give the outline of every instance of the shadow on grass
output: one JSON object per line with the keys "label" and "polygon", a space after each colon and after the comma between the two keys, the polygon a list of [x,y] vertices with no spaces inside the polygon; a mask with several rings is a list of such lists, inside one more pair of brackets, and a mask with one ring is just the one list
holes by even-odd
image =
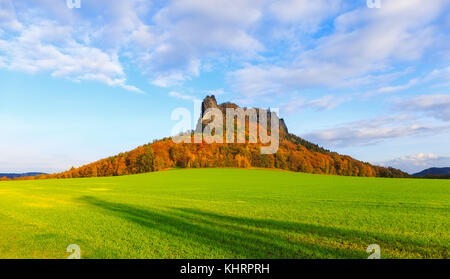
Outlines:
{"label": "shadow on grass", "polygon": [[[254,218],[230,216],[189,208],[171,208],[174,210],[191,216],[198,220],[198,218],[203,218],[206,223],[208,219],[213,219],[224,224],[243,223],[250,227],[257,228],[269,228],[272,230],[294,233],[308,234],[328,239],[333,239],[335,242],[343,244],[348,243],[344,246],[359,246],[362,251],[370,244],[375,243],[380,245],[381,247],[394,249],[403,253],[408,252],[410,256],[430,258],[448,258],[448,250],[445,244],[440,245],[437,243],[429,241],[425,242],[410,238],[400,234],[396,235],[380,232],[368,232],[357,230],[332,227],[296,222],[283,221],[270,219],[258,219]],[[349,250],[345,250],[347,254],[347,258],[353,255]],[[339,257],[341,251],[338,249],[336,256]],[[359,252],[354,255],[361,255]]]}
{"label": "shadow on grass", "polygon": [[[100,208],[106,212],[147,228],[152,229],[176,238],[186,243],[205,245],[216,255],[227,254],[234,258],[356,258],[363,259],[368,257],[364,247],[372,243],[380,244],[385,241],[394,241],[411,246],[410,242],[404,243],[404,239],[391,239],[391,236],[383,240],[374,235],[369,235],[359,231],[339,229],[330,227],[307,224],[264,219],[256,219],[244,217],[236,217],[212,213],[190,208],[179,208],[159,209],[139,207],[125,204],[108,202],[94,197],[85,196],[80,199],[92,206]],[[426,247],[419,245],[416,252],[424,252]],[[205,255],[205,251],[199,251],[198,255]],[[167,238],[169,242],[174,240]]]}

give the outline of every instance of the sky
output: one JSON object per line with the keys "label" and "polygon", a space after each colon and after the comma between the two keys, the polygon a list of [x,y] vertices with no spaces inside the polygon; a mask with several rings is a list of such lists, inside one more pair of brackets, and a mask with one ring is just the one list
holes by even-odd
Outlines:
{"label": "sky", "polygon": [[66,0],[0,0],[0,172],[61,171],[129,150],[143,144],[169,135],[177,121],[171,119],[172,110],[181,107],[194,111],[194,102],[214,93],[218,102],[231,101],[243,106],[279,108],[290,132],[327,148],[374,164],[393,166],[411,173],[430,167],[450,167],[450,0],[356,0],[352,1],[330,0],[214,0],[130,1],[80,0],[80,5],[68,5]]}

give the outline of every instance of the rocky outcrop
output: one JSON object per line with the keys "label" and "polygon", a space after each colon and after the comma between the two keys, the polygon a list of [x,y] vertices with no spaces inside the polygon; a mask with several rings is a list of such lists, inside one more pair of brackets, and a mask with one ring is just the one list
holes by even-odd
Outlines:
{"label": "rocky outcrop", "polygon": [[[226,102],[221,104],[218,104],[214,95],[210,95],[212,96],[206,96],[203,100],[201,107],[201,112],[203,116],[205,112],[208,109],[213,108],[217,108],[221,110],[224,116],[226,115],[226,109],[229,108],[240,108],[238,105],[230,102]],[[283,119],[281,118],[280,120],[279,118],[280,136],[285,136],[289,134],[288,129]],[[197,125],[196,131],[202,131],[199,129],[208,123],[204,121],[202,122],[201,123],[201,119],[199,119]],[[267,112],[268,127],[270,127],[271,119],[271,117],[270,108],[266,110]],[[259,113],[261,109],[259,108],[255,108],[257,112],[258,118],[259,121]],[[243,109],[247,109],[245,106]]]}

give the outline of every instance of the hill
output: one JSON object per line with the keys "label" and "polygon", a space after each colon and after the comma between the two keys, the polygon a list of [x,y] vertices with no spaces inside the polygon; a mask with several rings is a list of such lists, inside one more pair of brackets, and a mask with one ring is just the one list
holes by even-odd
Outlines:
{"label": "hill", "polygon": [[414,177],[436,178],[450,178],[450,167],[438,168],[432,167],[434,168],[429,168],[417,173],[413,174]]}
{"label": "hill", "polygon": [[36,172],[28,172],[26,173],[0,173],[0,178],[4,178],[5,177],[9,179],[12,179],[18,177],[22,177],[35,176],[44,174],[46,173]]}
{"label": "hill", "polygon": [[367,245],[374,243],[381,246],[381,258],[448,258],[449,236],[450,180],[364,178],[358,177],[315,175],[285,171],[214,168],[172,170],[125,176],[76,179],[64,179],[0,182],[0,258],[67,258],[66,248],[70,243],[81,246],[81,258],[182,258],[186,259],[199,258],[229,259],[244,258],[346,258],[367,259]]}
{"label": "hill", "polygon": [[[97,161],[93,163],[56,174],[42,176],[38,178],[65,178],[111,176],[133,174],[156,171],[175,167],[186,168],[202,168],[219,167],[248,168],[252,167],[263,168],[274,168],[309,173],[354,176],[379,177],[408,177],[410,175],[397,169],[376,166],[360,161],[348,156],[332,152],[290,133],[283,120],[279,119],[277,115],[267,110],[267,136],[273,138],[271,129],[272,117],[279,122],[279,148],[275,154],[261,154],[261,148],[266,145],[261,142],[249,143],[249,124],[252,117],[245,117],[245,135],[246,139],[245,143],[216,143],[208,144],[203,140],[199,143],[176,143],[170,138],[166,138],[149,143],[130,151]],[[202,102],[202,116],[209,108],[216,108],[225,113],[226,108],[240,108],[236,104],[230,103],[217,104],[215,96],[207,96]],[[190,131],[184,135],[193,139],[209,122],[200,117],[195,131]],[[261,109],[256,109],[259,135],[261,138],[261,117],[266,113]],[[226,124],[223,129],[226,130]]]}

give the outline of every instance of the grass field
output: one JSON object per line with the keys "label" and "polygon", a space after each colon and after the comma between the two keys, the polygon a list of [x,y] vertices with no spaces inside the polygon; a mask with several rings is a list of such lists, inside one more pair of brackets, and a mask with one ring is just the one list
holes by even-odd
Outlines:
{"label": "grass field", "polygon": [[448,258],[450,243],[450,180],[394,179],[328,176],[269,170],[219,169],[182,169],[120,177],[0,182],[0,258],[67,258],[66,246],[73,243],[81,247],[81,258],[367,258],[366,247],[373,243],[380,245],[382,258]]}

